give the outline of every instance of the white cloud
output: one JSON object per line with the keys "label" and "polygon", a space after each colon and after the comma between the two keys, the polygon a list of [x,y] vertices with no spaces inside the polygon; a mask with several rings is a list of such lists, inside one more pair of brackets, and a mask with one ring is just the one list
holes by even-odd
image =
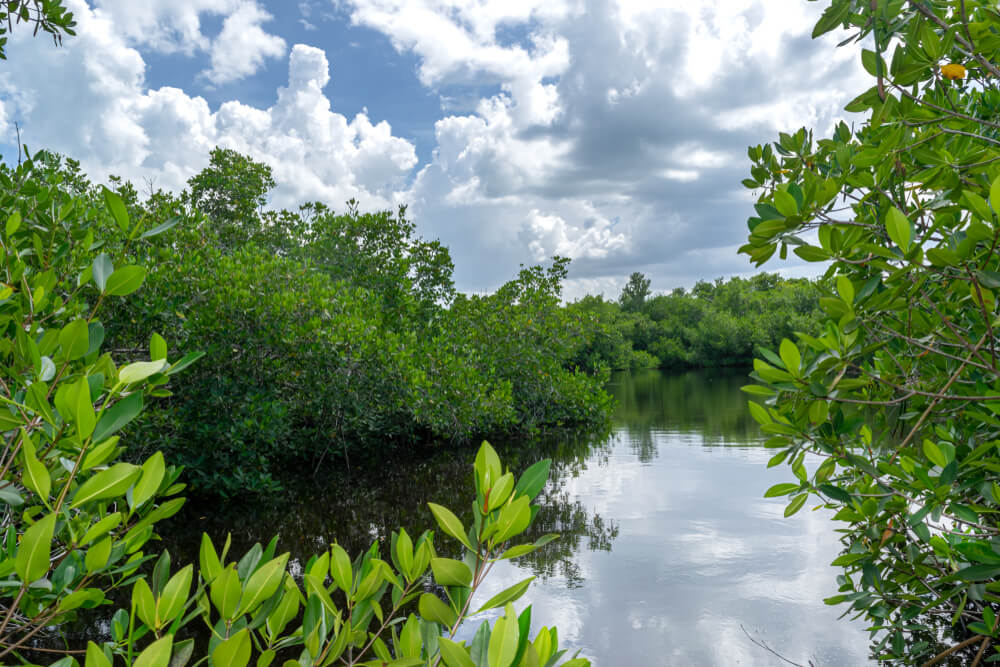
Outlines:
{"label": "white cloud", "polygon": [[[211,66],[203,74],[206,80],[218,85],[238,80],[255,74],[267,58],[276,58],[284,55],[286,48],[285,40],[262,29],[261,25],[272,18],[256,0],[131,0],[94,0],[95,14],[112,23],[128,45],[163,53],[209,54]],[[203,20],[204,16],[223,17],[222,30],[215,37],[205,34]],[[73,0],[76,6],[86,11],[82,0]]]}
{"label": "white cloud", "polygon": [[624,234],[613,232],[613,224],[583,202],[582,207],[591,209],[591,213],[581,225],[570,224],[559,215],[545,215],[536,209],[531,210],[523,230],[529,238],[528,246],[532,253],[534,261],[541,262],[555,255],[577,258],[585,258],[598,259],[606,257],[609,253],[626,247],[627,242]]}
{"label": "white cloud", "polygon": [[[613,285],[635,270],[645,271],[657,290],[750,269],[732,250],[742,242],[751,201],[739,183],[746,171],[745,147],[804,124],[824,132],[841,113],[840,106],[866,85],[850,51],[835,52],[830,39],[812,43],[808,35],[821,7],[795,0],[721,0],[713,4],[674,0],[325,0],[325,4],[360,26],[384,33],[397,50],[416,56],[419,81],[437,91],[453,111],[433,122],[435,145],[430,160],[418,166],[414,144],[363,112],[350,119],[337,112],[324,92],[331,72],[324,51],[299,44],[290,50],[288,81],[267,109],[233,100],[215,108],[182,87],[147,88],[144,54],[151,50],[209,59],[201,80],[217,86],[255,75],[265,63],[286,53],[285,40],[263,30],[269,17],[261,0],[96,0],[93,10],[82,0],[69,0],[81,33],[59,50],[15,32],[11,56],[34,65],[0,74],[0,130],[10,135],[12,121],[24,120],[25,140],[78,156],[97,178],[110,171],[140,181],[151,176],[163,187],[179,187],[205,164],[210,147],[223,144],[271,163],[279,184],[273,203],[292,206],[305,198],[321,198],[335,205],[353,196],[370,208],[409,203],[422,235],[439,238],[452,249],[460,288],[489,290],[514,273],[520,264],[558,253],[572,256],[575,285]],[[319,0],[297,3],[297,16],[308,21],[328,16]],[[217,36],[206,33],[206,16],[223,25]]]}
{"label": "white cloud", "polygon": [[[397,49],[417,55],[420,80],[455,100],[485,84],[499,85],[502,92],[469,107],[475,110],[436,122],[437,149],[407,194],[421,227],[453,248],[460,284],[488,290],[518,265],[556,252],[574,256],[573,278],[603,285],[636,269],[649,271],[658,289],[668,289],[667,279],[690,285],[708,269],[725,276],[750,269],[732,250],[743,240],[749,202],[740,184],[746,170],[745,145],[771,140],[776,132],[808,125],[826,131],[854,90],[865,86],[851,52],[834,50],[834,38],[813,42],[808,37],[821,9],[798,0],[724,0],[709,4],[684,0],[557,1],[431,0],[350,0],[352,21],[387,34]],[[621,221],[613,227],[591,227],[593,220]]]}
{"label": "white cloud", "polygon": [[288,85],[279,89],[276,104],[263,110],[232,100],[213,112],[205,100],[173,86],[150,90],[145,86],[145,64],[138,51],[127,45],[122,33],[107,15],[78,4],[74,6],[80,34],[60,49],[17,33],[9,46],[12,61],[31,62],[51,76],[39,77],[29,68],[12,68],[0,80],[0,102],[8,122],[21,118],[25,141],[33,148],[47,147],[78,158],[95,180],[114,173],[139,183],[151,177],[158,187],[182,188],[188,178],[206,165],[210,148],[219,145],[248,153],[272,166],[279,185],[274,194],[275,205],[293,206],[307,199],[321,199],[335,205],[353,197],[373,206],[392,206],[417,160],[412,143],[393,135],[387,122],[373,123],[363,112],[350,119],[334,111],[322,90],[329,80],[329,65],[323,51],[297,44],[290,54]]}
{"label": "white cloud", "polygon": [[202,74],[214,84],[224,84],[255,74],[267,58],[277,58],[284,55],[286,48],[285,41],[280,37],[268,34],[260,26],[273,17],[254,2],[244,2],[225,19],[221,32],[213,42],[210,49],[211,67]]}
{"label": "white cloud", "polygon": [[[188,54],[209,48],[210,39],[202,33],[202,14],[227,15],[239,6],[240,0],[144,0],[140,2],[133,0],[95,0],[96,14],[103,19],[114,22],[116,28],[129,44],[145,46],[164,53],[182,52]],[[79,12],[83,2],[76,0],[74,10]]]}
{"label": "white cloud", "polygon": [[532,30],[523,43],[503,44],[498,38],[497,32],[506,27],[521,28],[529,22],[547,27],[579,9],[564,0],[487,0],[483,1],[451,0],[366,0],[353,3],[352,21],[388,34],[399,50],[411,50],[421,56],[420,77],[426,84],[433,85],[449,79],[459,80],[484,73],[509,81],[527,76],[536,79],[560,75],[568,64],[568,41],[552,32]]}

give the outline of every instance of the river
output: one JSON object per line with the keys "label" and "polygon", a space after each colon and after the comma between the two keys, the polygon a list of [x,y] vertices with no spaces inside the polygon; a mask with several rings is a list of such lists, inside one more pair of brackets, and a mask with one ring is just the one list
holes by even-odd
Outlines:
{"label": "river", "polygon": [[[769,456],[739,388],[748,381],[741,373],[670,373],[647,371],[614,376],[610,388],[619,402],[610,435],[562,437],[526,447],[496,443],[502,458],[516,470],[543,456],[553,457],[553,472],[534,533],[559,531],[564,537],[533,556],[495,569],[481,594],[483,600],[527,575],[538,579],[518,605],[532,604],[534,627],[557,625],[562,644],[578,649],[598,667],[629,665],[787,665],[761,643],[793,662],[820,667],[868,665],[868,638],[862,623],[836,619],[845,608],[824,606],[822,599],[836,593],[836,570],[828,565],[840,548],[827,513],[806,508],[790,519],[783,518],[784,499],[763,499],[767,487],[792,478],[787,468],[766,469]],[[270,508],[235,506],[201,514],[196,506],[163,531],[188,559],[202,530],[218,536],[231,532],[237,549],[280,532],[280,546],[302,560],[335,539],[355,552],[399,524],[413,533],[432,525],[424,504],[429,500],[458,509],[469,506],[470,462],[450,452],[410,465],[398,464],[336,480],[311,480],[288,490],[288,499]],[[447,538],[440,537],[439,549],[446,548]]]}

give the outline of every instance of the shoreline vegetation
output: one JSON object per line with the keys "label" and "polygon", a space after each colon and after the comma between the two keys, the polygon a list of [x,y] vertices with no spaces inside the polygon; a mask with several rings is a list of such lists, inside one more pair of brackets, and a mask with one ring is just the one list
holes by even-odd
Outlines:
{"label": "shoreline vegetation", "polygon": [[[417,237],[404,209],[365,213],[353,201],[339,214],[320,202],[307,203],[294,210],[264,208],[274,182],[269,166],[230,150],[214,149],[209,164],[180,194],[157,190],[142,198],[131,183],[112,177],[111,185],[131,219],[160,233],[139,241],[110,239],[103,248],[147,269],[143,289],[127,300],[112,302],[105,323],[107,344],[126,359],[141,358],[155,332],[171,331],[168,349],[203,352],[213,362],[194,364],[129,427],[136,458],[160,451],[186,470],[186,480],[198,494],[232,497],[276,494],[285,471],[388,461],[416,449],[526,436],[566,428],[600,428],[607,420],[613,403],[603,387],[611,370],[654,367],[675,368],[751,365],[755,348],[772,347],[796,330],[814,331],[819,315],[819,288],[807,279],[785,280],[774,274],[697,283],[692,289],[652,296],[648,280],[635,273],[617,301],[591,296],[564,305],[561,298],[570,260],[555,257],[549,266],[529,266],[491,294],[467,296],[455,290],[448,248]],[[90,182],[74,160],[43,152],[34,157],[48,183],[61,183],[92,210],[103,204],[103,188]]]}
{"label": "shoreline vegetation", "polygon": [[[691,290],[650,297],[650,282],[636,272],[615,304],[594,296],[562,305],[568,259],[525,268],[490,296],[457,294],[447,248],[417,236],[403,209],[363,214],[354,201],[340,214],[317,202],[278,212],[264,207],[273,182],[268,166],[221,147],[182,193],[138,192],[121,178],[96,188],[74,162],[43,151],[0,166],[0,506],[0,661],[28,663],[25,650],[51,651],[38,659],[60,667],[182,667],[187,664],[312,666],[483,667],[587,667],[588,660],[561,653],[554,628],[532,633],[530,609],[514,610],[531,578],[473,605],[473,594],[495,563],[541,549],[554,535],[521,542],[540,509],[534,504],[550,473],[547,459],[513,472],[485,442],[473,462],[471,504],[458,513],[428,502],[438,530],[411,537],[401,530],[354,557],[335,544],[296,564],[271,541],[235,559],[226,540],[204,536],[197,563],[177,564],[157,546],[156,524],[178,513],[188,483],[228,496],[276,492],[275,467],[379,456],[397,466],[408,466],[409,442],[473,441],[483,434],[523,434],[606,421],[612,401],[602,386],[612,367],[726,365],[756,354],[749,410],[775,452],[769,466],[787,465],[794,480],[772,486],[766,497],[788,497],[787,517],[812,501],[830,510],[842,536],[837,593],[825,601],[869,622],[877,660],[899,664],[938,664],[951,658],[975,666],[1000,660],[1000,317],[1000,16],[995,1],[827,0],[813,37],[843,29],[873,84],[845,107],[866,119],[818,139],[806,127],[750,149],[751,175],[742,183],[758,196],[742,253],[757,267],[789,253],[827,268],[818,284],[767,276],[699,284]],[[0,61],[9,31],[30,29],[59,41],[74,34],[74,19],[59,0],[0,0]],[[36,642],[82,614],[107,612],[108,634],[79,645],[47,650]],[[462,619],[479,606],[504,612],[479,626],[471,642],[454,641]],[[199,645],[185,629],[194,622],[211,630]]]}

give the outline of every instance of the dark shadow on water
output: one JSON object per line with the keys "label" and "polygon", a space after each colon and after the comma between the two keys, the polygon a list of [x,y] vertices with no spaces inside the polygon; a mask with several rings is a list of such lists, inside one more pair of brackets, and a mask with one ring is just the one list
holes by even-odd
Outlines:
{"label": "dark shadow on water", "polygon": [[[413,536],[436,526],[426,504],[430,501],[447,506],[469,523],[474,499],[471,464],[476,449],[441,451],[421,460],[397,462],[314,477],[311,470],[295,477],[291,470],[283,482],[285,494],[266,503],[216,502],[191,498],[183,512],[160,526],[175,562],[196,562],[202,533],[208,533],[219,547],[228,533],[232,538],[232,554],[240,554],[257,542],[264,544],[275,534],[280,536],[278,548],[303,563],[336,541],[353,554],[361,553],[375,540],[387,545],[392,531],[402,526]],[[588,466],[601,465],[600,451],[608,445],[608,432],[594,433],[565,432],[528,442],[494,442],[504,464],[517,474],[544,457],[553,459],[550,481],[539,499],[541,510],[525,538],[531,541],[547,533],[560,533],[561,539],[520,560],[540,578],[563,575],[572,587],[582,581],[573,556],[581,549],[610,550],[617,532],[614,521],[594,514],[565,490],[566,482]],[[435,543],[441,553],[456,547],[451,539],[439,533]]]}

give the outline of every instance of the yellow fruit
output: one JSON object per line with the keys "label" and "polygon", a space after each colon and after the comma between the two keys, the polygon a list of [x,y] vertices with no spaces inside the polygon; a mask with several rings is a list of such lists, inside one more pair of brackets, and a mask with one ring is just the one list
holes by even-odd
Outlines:
{"label": "yellow fruit", "polygon": [[966,69],[963,65],[955,63],[950,63],[941,67],[941,73],[946,79],[953,80],[960,80],[965,78],[966,74]]}

